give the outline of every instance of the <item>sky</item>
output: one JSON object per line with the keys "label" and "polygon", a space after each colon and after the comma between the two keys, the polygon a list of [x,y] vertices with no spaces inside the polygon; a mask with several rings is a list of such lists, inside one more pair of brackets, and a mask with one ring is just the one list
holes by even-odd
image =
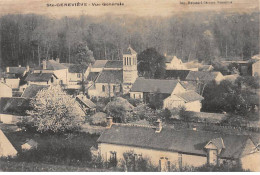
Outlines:
{"label": "sky", "polygon": [[[28,14],[32,13],[46,15],[56,18],[66,16],[78,16],[83,14],[86,15],[100,16],[108,13],[116,15],[126,15],[149,16],[169,16],[178,13],[200,11],[219,11],[221,10],[228,11],[245,12],[255,10],[259,10],[259,0],[0,0],[0,15],[13,14]],[[78,2],[82,3],[86,3],[90,6],[82,7],[47,7],[47,4],[68,3],[76,3]],[[109,3],[118,2],[124,3],[124,6],[97,6],[91,6],[92,3],[102,3],[104,2]],[[195,3],[195,2],[203,4],[188,4],[187,5],[188,1]],[[205,2],[215,2],[215,4],[205,4]],[[219,4],[218,1],[227,2],[224,4]],[[186,5],[180,4],[185,1]]]}

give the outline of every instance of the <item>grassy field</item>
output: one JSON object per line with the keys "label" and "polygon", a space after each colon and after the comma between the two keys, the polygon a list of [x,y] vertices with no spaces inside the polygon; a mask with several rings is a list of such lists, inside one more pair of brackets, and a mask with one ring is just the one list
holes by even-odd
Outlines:
{"label": "grassy field", "polygon": [[0,171],[11,172],[97,172],[112,171],[108,169],[98,169],[82,167],[71,166],[63,165],[53,165],[41,163],[26,162],[22,162],[4,161],[0,160]]}
{"label": "grassy field", "polygon": [[[8,160],[3,158],[0,162],[0,169],[3,171],[89,171],[89,167],[93,167],[91,163],[91,157],[90,148],[93,146],[97,146],[96,142],[99,136],[98,135],[88,134],[84,132],[67,133],[57,134],[53,134],[47,133],[43,134],[34,132],[24,131],[16,131],[16,128],[13,126],[8,126],[1,124],[1,128],[7,137],[13,145],[18,152],[16,157]],[[28,151],[23,151],[20,146],[25,143],[27,139],[32,139],[38,143],[37,149],[33,149]]]}

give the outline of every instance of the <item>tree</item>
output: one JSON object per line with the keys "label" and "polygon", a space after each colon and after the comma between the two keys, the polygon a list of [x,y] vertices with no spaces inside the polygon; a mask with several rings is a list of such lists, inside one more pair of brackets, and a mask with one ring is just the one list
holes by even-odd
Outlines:
{"label": "tree", "polygon": [[143,155],[141,154],[136,154],[134,151],[130,150],[132,151],[127,151],[123,153],[123,159],[120,160],[120,164],[119,165],[124,171],[131,172],[148,172],[152,171],[153,172],[158,171],[158,168],[152,164],[149,158],[141,156]]}
{"label": "tree", "polygon": [[84,120],[84,113],[81,109],[76,103],[75,99],[68,95],[62,90],[60,86],[52,86],[39,92],[38,92],[35,98],[31,100],[30,105],[33,109],[27,112],[32,117],[32,121],[31,121],[38,131],[43,132],[49,131],[54,132],[71,131],[79,129],[81,124]]}
{"label": "tree", "polygon": [[83,94],[85,94],[85,78],[84,74],[87,68],[90,63],[94,63],[95,60],[93,56],[93,52],[90,50],[88,48],[86,44],[82,42],[79,42],[77,46],[76,44],[76,50],[75,59],[77,63],[81,65],[81,74],[82,79],[81,83],[82,89]]}
{"label": "tree", "polygon": [[138,71],[141,76],[143,76],[147,78],[162,78],[164,77],[165,69],[165,57],[159,53],[157,52],[155,48],[149,48],[138,54]]}
{"label": "tree", "polygon": [[124,123],[131,121],[132,115],[130,112],[131,111],[135,108],[126,100],[121,97],[117,97],[117,98],[107,104],[104,110],[113,118],[115,122]]}

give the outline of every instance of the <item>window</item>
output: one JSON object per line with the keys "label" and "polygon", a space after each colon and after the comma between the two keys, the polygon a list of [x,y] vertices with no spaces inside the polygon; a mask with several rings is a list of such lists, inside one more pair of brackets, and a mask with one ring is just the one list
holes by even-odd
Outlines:
{"label": "window", "polygon": [[127,56],[127,64],[125,65],[128,65],[128,60],[129,60]]}
{"label": "window", "polygon": [[105,85],[102,85],[102,92],[105,92]]}
{"label": "window", "polygon": [[116,85],[113,85],[113,92],[117,91],[116,90]]}
{"label": "window", "polygon": [[51,79],[51,83],[55,82],[54,81],[53,76]]}
{"label": "window", "polygon": [[129,65],[131,65],[131,56],[129,59]]}
{"label": "window", "polygon": [[81,73],[78,73],[77,76],[77,78],[81,78]]}
{"label": "window", "polygon": [[166,172],[171,170],[171,164],[167,157],[161,157],[159,160],[159,170],[162,172]]}
{"label": "window", "polygon": [[110,156],[109,163],[111,167],[115,167],[117,164],[117,153],[114,151],[110,151]]}

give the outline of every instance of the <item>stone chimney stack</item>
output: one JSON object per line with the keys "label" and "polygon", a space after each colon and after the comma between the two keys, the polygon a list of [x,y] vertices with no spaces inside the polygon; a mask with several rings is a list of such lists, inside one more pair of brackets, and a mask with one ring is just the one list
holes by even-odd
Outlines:
{"label": "stone chimney stack", "polygon": [[113,122],[113,118],[110,116],[108,117],[107,118],[107,126],[105,127],[110,128],[112,126]]}
{"label": "stone chimney stack", "polygon": [[47,61],[45,60],[42,61],[43,70],[47,69]]}
{"label": "stone chimney stack", "polygon": [[60,60],[59,58],[58,58],[56,58],[56,62],[58,62],[59,64]]}
{"label": "stone chimney stack", "polygon": [[154,132],[159,133],[160,133],[162,129],[162,121],[159,119],[157,119],[156,124],[156,131]]}
{"label": "stone chimney stack", "polygon": [[8,74],[9,70],[9,67],[6,67],[6,71]]}
{"label": "stone chimney stack", "polygon": [[29,72],[30,69],[28,64],[26,67],[26,72]]}

